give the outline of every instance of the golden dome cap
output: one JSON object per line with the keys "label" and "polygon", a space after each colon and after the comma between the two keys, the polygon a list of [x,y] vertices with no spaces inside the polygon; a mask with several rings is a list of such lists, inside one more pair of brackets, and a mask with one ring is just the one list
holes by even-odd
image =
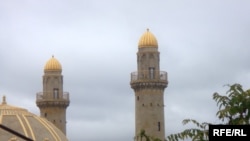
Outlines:
{"label": "golden dome cap", "polygon": [[[40,141],[45,141],[46,139],[50,141],[68,141],[68,140],[65,134],[52,123],[46,119],[38,116],[30,112],[26,109],[10,105],[7,104],[5,96],[4,95],[2,102],[1,104],[0,102],[0,123],[1,125],[21,134],[26,137],[33,140]],[[21,137],[18,137],[11,132],[7,132],[7,131],[0,128],[0,137],[1,141],[8,141],[12,139],[15,137],[17,141],[22,140]]]}
{"label": "golden dome cap", "polygon": [[139,48],[146,47],[156,47],[156,48],[158,47],[158,43],[156,38],[149,30],[148,28],[147,30],[141,37],[139,41],[138,46]]}
{"label": "golden dome cap", "polygon": [[62,71],[62,68],[60,63],[56,58],[55,59],[53,55],[52,58],[49,60],[47,62],[44,68],[44,71]]}

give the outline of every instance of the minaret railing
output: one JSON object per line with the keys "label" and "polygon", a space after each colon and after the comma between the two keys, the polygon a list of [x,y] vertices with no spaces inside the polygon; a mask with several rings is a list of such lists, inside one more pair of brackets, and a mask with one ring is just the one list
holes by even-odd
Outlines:
{"label": "minaret railing", "polygon": [[[54,100],[56,99],[51,96],[49,95],[53,92],[38,92],[36,95],[36,99],[39,100]],[[57,98],[57,100],[64,100],[69,101],[69,92],[63,92],[63,93],[62,97]]]}
{"label": "minaret railing", "polygon": [[146,70],[144,71],[140,71],[132,72],[131,75],[131,82],[141,80],[151,80],[158,81],[156,80],[161,81],[167,81],[167,72],[163,71],[155,71],[152,76],[150,73],[150,71]]}

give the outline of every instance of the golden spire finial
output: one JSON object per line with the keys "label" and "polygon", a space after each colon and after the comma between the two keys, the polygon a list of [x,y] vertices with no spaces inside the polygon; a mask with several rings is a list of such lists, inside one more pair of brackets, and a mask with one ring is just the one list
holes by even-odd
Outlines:
{"label": "golden spire finial", "polygon": [[139,48],[144,47],[156,47],[157,49],[158,45],[157,40],[153,34],[149,31],[149,28],[147,28],[146,31],[141,37],[139,41],[138,46]]}
{"label": "golden spire finial", "polygon": [[6,96],[3,96],[2,100],[2,104],[7,104],[6,100]]}

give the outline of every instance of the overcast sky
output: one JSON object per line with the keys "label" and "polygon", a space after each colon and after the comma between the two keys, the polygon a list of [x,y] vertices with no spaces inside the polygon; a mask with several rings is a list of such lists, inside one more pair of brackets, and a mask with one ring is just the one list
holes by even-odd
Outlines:
{"label": "overcast sky", "polygon": [[250,0],[131,0],[42,0],[38,1],[30,0],[0,0],[0,96],[6,95],[8,104],[26,108],[31,112],[39,115],[39,110],[36,104],[36,93],[42,91],[42,78],[44,66],[53,54],[60,62],[63,69],[62,73],[64,77],[64,91],[70,93],[70,105],[67,109],[67,136],[70,141],[101,141],[105,140],[114,141],[133,141],[135,129],[135,112],[134,93],[130,86],[130,73],[137,70],[136,54],[138,50],[138,41],[148,27],[158,40],[160,55],[160,67],[162,71],[167,71],[169,84],[164,93],[165,111],[165,124],[166,136],[180,131],[188,127],[182,125],[182,120],[186,118],[192,118],[202,122],[218,123],[219,121],[216,115],[217,107],[215,102],[212,98],[213,92],[225,93],[228,88],[222,85],[237,83],[242,84],[244,89],[250,88]]}

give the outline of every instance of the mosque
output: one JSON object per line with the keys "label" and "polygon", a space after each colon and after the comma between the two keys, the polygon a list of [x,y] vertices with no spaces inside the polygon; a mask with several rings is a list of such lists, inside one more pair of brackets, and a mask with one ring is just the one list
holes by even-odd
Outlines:
{"label": "mosque", "polygon": [[40,116],[31,113],[26,109],[14,106],[7,104],[5,95],[0,106],[0,141],[68,141],[66,134],[66,109],[69,105],[69,93],[63,91],[63,77],[61,73],[62,69],[60,62],[52,56],[51,60],[48,60],[44,68],[43,83],[43,92],[38,92],[36,96],[36,103],[40,110]]}
{"label": "mosque", "polygon": [[[62,67],[59,61],[53,56],[48,60],[44,67],[43,84],[43,91],[36,94],[36,104],[40,110],[40,116],[36,115],[28,111],[27,109],[15,106],[9,105],[4,95],[0,107],[0,141],[68,141],[66,134],[66,110],[70,103],[69,93],[63,91],[63,82]],[[140,134],[143,129],[147,135],[154,138],[157,138],[163,141],[165,140],[164,106],[164,90],[167,86],[168,82],[167,77],[167,72],[163,71],[160,71],[160,54],[158,50],[158,45],[157,40],[153,34],[148,29],[141,37],[138,44],[137,61],[137,71],[131,73],[130,87],[135,91],[135,130],[134,141],[141,141]]]}

